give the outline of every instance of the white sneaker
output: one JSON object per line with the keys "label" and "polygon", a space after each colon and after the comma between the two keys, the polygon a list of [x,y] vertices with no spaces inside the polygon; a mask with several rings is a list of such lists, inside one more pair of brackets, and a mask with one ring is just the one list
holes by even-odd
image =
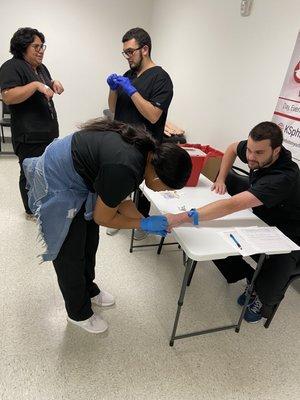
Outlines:
{"label": "white sneaker", "polygon": [[141,229],[135,229],[134,234],[134,240],[138,240],[137,241],[145,239],[148,235],[149,234],[145,232]]}
{"label": "white sneaker", "polygon": [[108,325],[106,321],[102,319],[99,315],[93,314],[89,319],[81,321],[76,321],[68,317],[67,320],[73,324],[78,326],[87,331],[91,333],[102,333],[106,331],[108,327]]}
{"label": "white sneaker", "polygon": [[102,290],[101,290],[99,294],[91,298],[91,303],[96,305],[100,307],[106,307],[111,306],[115,304],[115,300],[112,294],[109,293]]}
{"label": "white sneaker", "polygon": [[111,228],[107,228],[106,230],[106,234],[110,236],[112,236],[118,233],[119,231],[119,229]]}

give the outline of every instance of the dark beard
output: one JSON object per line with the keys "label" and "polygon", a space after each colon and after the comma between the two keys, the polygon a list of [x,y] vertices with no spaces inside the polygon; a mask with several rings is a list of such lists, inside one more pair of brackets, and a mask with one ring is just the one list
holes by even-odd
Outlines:
{"label": "dark beard", "polygon": [[258,168],[263,168],[269,166],[273,161],[273,153],[271,157],[270,155],[270,158],[264,162],[265,163]]}
{"label": "dark beard", "polygon": [[265,161],[262,165],[258,164],[257,163],[257,167],[252,168],[252,170],[256,170],[264,168],[270,165],[273,161],[273,155],[271,155],[269,159]]}
{"label": "dark beard", "polygon": [[142,60],[140,61],[136,64],[132,66],[130,64],[130,67],[131,71],[136,72],[138,72],[141,66]]}

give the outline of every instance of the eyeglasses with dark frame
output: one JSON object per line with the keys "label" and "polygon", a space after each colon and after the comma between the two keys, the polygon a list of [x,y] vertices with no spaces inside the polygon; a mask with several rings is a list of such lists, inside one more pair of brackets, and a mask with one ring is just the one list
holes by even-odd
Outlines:
{"label": "eyeglasses with dark frame", "polygon": [[35,51],[39,51],[38,52],[42,50],[43,51],[45,51],[47,46],[45,45],[47,44],[31,44],[31,47],[33,47]]}
{"label": "eyeglasses with dark frame", "polygon": [[130,48],[123,51],[122,54],[126,59],[128,59],[132,56],[133,56],[136,51],[141,49],[145,46],[141,46],[135,49],[130,49]]}

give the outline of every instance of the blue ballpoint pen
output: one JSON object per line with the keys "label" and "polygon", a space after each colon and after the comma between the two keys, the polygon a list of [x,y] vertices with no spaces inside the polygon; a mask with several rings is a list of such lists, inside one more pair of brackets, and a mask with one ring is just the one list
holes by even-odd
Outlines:
{"label": "blue ballpoint pen", "polygon": [[230,234],[230,237],[241,250],[242,250],[242,246],[240,244],[234,236],[233,234]]}

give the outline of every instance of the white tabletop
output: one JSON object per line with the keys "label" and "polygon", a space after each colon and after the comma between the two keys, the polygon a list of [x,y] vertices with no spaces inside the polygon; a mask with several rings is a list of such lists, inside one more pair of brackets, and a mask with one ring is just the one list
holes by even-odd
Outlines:
{"label": "white tabletop", "polygon": [[[187,224],[173,229],[173,235],[180,245],[188,257],[196,261],[201,261],[226,258],[226,257],[240,254],[216,232],[232,228],[256,226],[267,226],[263,221],[253,214],[252,210],[245,210],[224,217],[216,220],[200,222],[198,227],[192,226]],[[201,174],[197,187],[186,187],[177,191],[178,197],[165,199],[164,192],[155,192],[149,189],[142,183],[141,188],[146,196],[158,209],[162,213],[177,213],[181,212],[180,208],[184,207],[188,210],[199,207],[214,201],[229,197],[229,195],[220,195],[211,191],[211,187],[212,183]]]}

